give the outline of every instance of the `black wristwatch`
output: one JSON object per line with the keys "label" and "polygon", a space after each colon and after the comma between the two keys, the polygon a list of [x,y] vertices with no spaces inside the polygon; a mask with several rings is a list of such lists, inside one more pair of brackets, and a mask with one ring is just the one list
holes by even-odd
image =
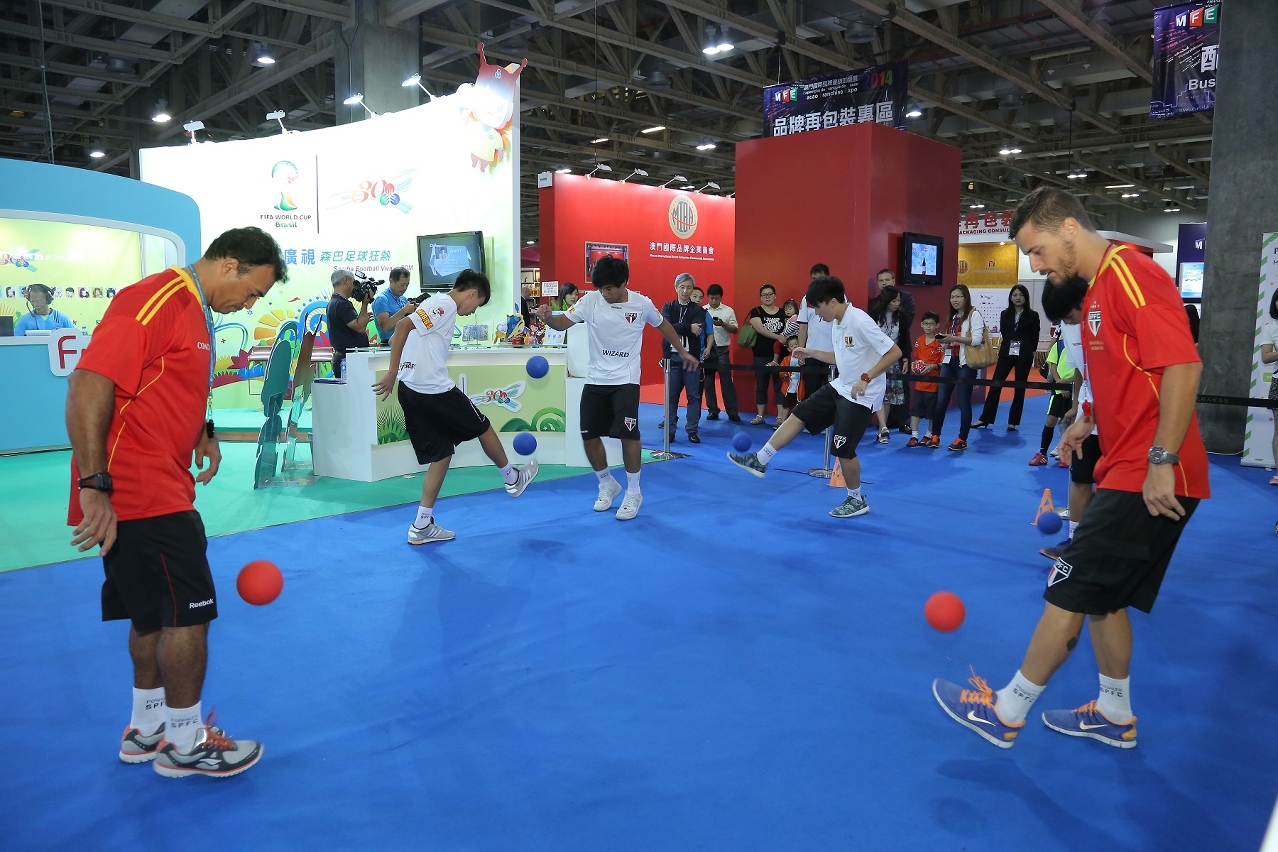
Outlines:
{"label": "black wristwatch", "polygon": [[113,482],[111,474],[107,473],[98,473],[93,475],[84,477],[79,479],[77,485],[82,489],[88,489],[100,491],[110,495],[113,491]]}
{"label": "black wristwatch", "polygon": [[1153,465],[1177,464],[1180,460],[1178,455],[1170,452],[1164,448],[1159,446],[1152,446],[1148,452],[1148,462]]}

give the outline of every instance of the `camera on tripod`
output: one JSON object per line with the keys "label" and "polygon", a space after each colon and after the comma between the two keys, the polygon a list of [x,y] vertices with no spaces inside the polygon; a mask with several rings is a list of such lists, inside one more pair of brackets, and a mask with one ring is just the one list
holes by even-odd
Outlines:
{"label": "camera on tripod", "polygon": [[378,287],[384,285],[386,281],[369,278],[365,273],[358,271],[354,273],[354,280],[351,297],[358,301],[370,300],[376,296]]}

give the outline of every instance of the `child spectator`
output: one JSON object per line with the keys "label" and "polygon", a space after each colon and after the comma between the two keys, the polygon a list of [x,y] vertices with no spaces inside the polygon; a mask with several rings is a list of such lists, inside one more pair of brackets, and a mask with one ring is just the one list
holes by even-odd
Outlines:
{"label": "child spectator", "polygon": [[781,400],[778,404],[778,424],[784,422],[797,403],[804,386],[800,360],[793,354],[798,345],[798,336],[788,336],[784,342],[787,352],[780,362],[781,366],[794,368],[790,371],[781,373],[783,392]]}
{"label": "child spectator", "polygon": [[784,341],[791,337],[797,337],[799,329],[799,307],[796,299],[788,299],[783,306],[783,313],[785,318],[785,322],[782,333],[783,341],[783,346],[785,346]]}
{"label": "child spectator", "polygon": [[[941,320],[937,313],[929,311],[923,314],[920,323],[923,333],[914,343],[912,371],[917,375],[935,376],[939,373],[944,354],[942,343],[934,337]],[[913,389],[910,421],[911,437],[906,446],[939,448],[939,439],[932,436],[930,428],[921,440],[918,435],[920,420],[926,420],[930,423],[934,413],[938,387],[937,382],[916,382]]]}
{"label": "child spectator", "polygon": [[[1048,450],[1059,419],[1069,412],[1072,406],[1072,384],[1076,371],[1070,367],[1064,353],[1065,349],[1058,330],[1056,334],[1057,338],[1050,347],[1045,364],[1050,382],[1063,384],[1062,388],[1052,392],[1047,420],[1042,431],[1040,451],[1028,462],[1032,466],[1044,466],[1048,464]],[[1058,458],[1058,467],[1069,467],[1068,460]]]}

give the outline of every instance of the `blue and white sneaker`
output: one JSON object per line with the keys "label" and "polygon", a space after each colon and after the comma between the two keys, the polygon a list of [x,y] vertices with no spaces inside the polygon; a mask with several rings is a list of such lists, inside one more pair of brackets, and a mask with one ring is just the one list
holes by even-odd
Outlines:
{"label": "blue and white sneaker", "polygon": [[752,452],[748,454],[727,453],[727,457],[733,464],[749,472],[756,477],[762,478],[766,475],[767,466],[758,461],[757,454]]}
{"label": "blue and white sneaker", "polygon": [[1072,537],[1064,540],[1052,546],[1046,546],[1040,549],[1040,554],[1050,559],[1054,560],[1059,559],[1062,554],[1065,550],[1072,542]]}
{"label": "blue and white sneaker", "polygon": [[988,741],[1001,748],[1010,748],[1024,725],[1023,721],[1017,725],[1007,725],[1000,719],[995,710],[996,696],[984,679],[976,676],[974,672],[969,681],[975,689],[966,689],[940,678],[933,682],[933,694],[945,712],[958,723],[974,731]]}
{"label": "blue and white sneaker", "polygon": [[1074,710],[1059,710],[1047,711],[1042,714],[1043,723],[1050,729],[1070,736],[1091,738],[1112,746],[1125,749],[1135,747],[1137,743],[1136,719],[1134,715],[1129,723],[1121,724],[1113,723],[1099,711],[1095,699],[1087,704]]}

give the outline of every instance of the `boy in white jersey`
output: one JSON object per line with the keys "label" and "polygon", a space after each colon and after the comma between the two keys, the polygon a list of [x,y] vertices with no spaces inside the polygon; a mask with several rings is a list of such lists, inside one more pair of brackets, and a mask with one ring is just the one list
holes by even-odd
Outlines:
{"label": "boy in white jersey", "polygon": [[628,290],[629,269],[626,260],[606,256],[597,262],[590,276],[596,291],[584,295],[568,313],[553,314],[548,305],[539,307],[539,317],[552,328],[563,331],[578,323],[586,323],[589,335],[589,360],[588,377],[580,404],[581,433],[587,457],[599,480],[599,494],[593,508],[598,512],[607,511],[623,489],[609,471],[602,437],[607,436],[621,439],[627,482],[626,494],[615,516],[619,521],[635,518],[642,502],[640,487],[641,446],[638,426],[642,336],[645,324],[655,326],[680,356],[687,370],[699,370],[699,362],[682,344],[672,325],[664,319],[650,298]]}
{"label": "boy in white jersey", "polygon": [[448,374],[446,360],[457,316],[469,316],[489,301],[491,290],[485,275],[468,269],[461,272],[449,293],[434,295],[422,302],[415,311],[397,322],[392,336],[389,371],[372,387],[382,400],[388,397],[399,378],[398,400],[404,412],[407,430],[419,463],[430,465],[423,480],[421,503],[408,533],[408,544],[416,545],[451,540],[456,535],[434,523],[433,508],[445,478],[456,445],[477,438],[486,455],[500,468],[507,492],[517,498],[537,474],[539,464],[534,460],[519,468],[512,466],[490,422],[455,384]]}
{"label": "boy in white jersey", "polygon": [[834,518],[854,517],[869,512],[868,503],[860,491],[860,462],[855,450],[873,414],[881,405],[886,389],[885,371],[903,356],[900,349],[867,313],[847,303],[843,283],[837,277],[821,276],[811,280],[805,299],[819,318],[831,324],[833,352],[803,347],[795,349],[793,354],[800,358],[811,358],[838,365],[838,377],[797,405],[790,416],[756,454],[727,454],[731,462],[762,478],[773,456],[796,437],[805,426],[814,435],[833,425],[832,454],[839,458],[848,493],[844,502],[829,513]]}

